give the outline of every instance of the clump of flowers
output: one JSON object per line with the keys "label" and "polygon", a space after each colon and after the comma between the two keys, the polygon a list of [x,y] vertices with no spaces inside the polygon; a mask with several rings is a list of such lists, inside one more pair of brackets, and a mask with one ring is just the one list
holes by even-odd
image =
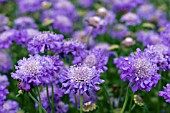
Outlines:
{"label": "clump of flowers", "polygon": [[54,81],[55,80],[54,77],[58,72],[59,74],[60,69],[63,64],[56,56],[44,56],[34,55],[36,56],[31,56],[28,58],[23,58],[23,59],[18,61],[18,66],[15,66],[16,72],[11,74],[11,77],[19,80],[19,88],[25,90],[25,91],[29,91],[30,90],[32,86],[37,86],[43,84],[48,84]]}
{"label": "clump of flowers", "polygon": [[129,57],[124,57],[116,58],[114,61],[114,62],[119,69],[119,73],[121,73],[121,79],[124,81],[129,80],[130,84],[128,84],[132,87],[132,91],[134,92],[138,90],[144,90],[149,91],[154,87],[157,85],[159,78],[160,80],[161,75],[156,72],[160,69],[156,66],[158,65],[152,61],[152,57],[146,52],[143,52],[139,49],[137,49],[136,54],[132,53],[131,53]]}
{"label": "clump of flowers", "polygon": [[16,101],[8,100],[5,102],[4,103],[1,110],[0,111],[3,113],[8,113],[6,112],[11,113],[15,113],[19,111],[19,105]]}
{"label": "clump of flowers", "polygon": [[4,15],[0,14],[0,22],[1,20],[0,25],[0,33],[9,29],[8,25],[7,25],[9,21],[9,18]]}

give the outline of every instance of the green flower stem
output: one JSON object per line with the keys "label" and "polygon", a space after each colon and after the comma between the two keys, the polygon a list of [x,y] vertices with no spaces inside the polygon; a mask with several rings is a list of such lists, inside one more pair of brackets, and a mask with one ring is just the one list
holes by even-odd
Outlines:
{"label": "green flower stem", "polygon": [[74,94],[74,98],[76,103],[76,109],[77,107],[77,103],[78,105],[76,94]]}
{"label": "green flower stem", "polygon": [[129,113],[131,113],[131,112],[132,108],[131,110],[132,106],[132,102],[134,97],[134,93],[133,92],[131,99],[129,107]]}
{"label": "green flower stem", "polygon": [[[40,102],[36,100],[34,96],[29,92],[28,93],[29,97],[36,103],[39,105],[37,106],[41,106]],[[42,110],[45,112],[43,113],[47,113],[45,109],[42,107]],[[40,111],[41,113],[41,110]]]}
{"label": "green flower stem", "polygon": [[93,30],[93,28],[92,28],[89,33],[87,37],[87,42],[86,43],[88,49],[89,47],[90,37]]}
{"label": "green flower stem", "polygon": [[39,103],[39,112],[42,113],[42,109],[43,110],[41,98],[39,89],[40,88],[36,87],[37,93],[38,91]]}
{"label": "green flower stem", "polygon": [[52,108],[50,98],[49,94],[48,85],[46,85],[46,90],[48,102],[51,108]]}
{"label": "green flower stem", "polygon": [[82,109],[83,105],[83,95],[81,95],[80,98],[80,113],[83,113]]}
{"label": "green flower stem", "polygon": [[55,105],[54,100],[54,88],[52,83],[51,82],[52,94],[52,105],[51,103],[52,107],[52,113],[55,113],[54,103]]}
{"label": "green flower stem", "polygon": [[123,106],[123,107],[121,111],[121,113],[124,113],[128,100],[129,92],[129,85],[126,92],[126,95],[125,100]]}

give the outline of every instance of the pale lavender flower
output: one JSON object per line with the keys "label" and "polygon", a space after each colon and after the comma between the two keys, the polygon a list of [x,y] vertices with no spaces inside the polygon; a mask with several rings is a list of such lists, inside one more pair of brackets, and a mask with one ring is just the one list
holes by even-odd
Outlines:
{"label": "pale lavender flower", "polygon": [[120,21],[121,19],[121,22],[126,22],[124,23],[128,26],[135,26],[141,23],[141,21],[138,15],[134,13],[130,12],[129,12],[125,14],[121,17]]}
{"label": "pale lavender flower", "polygon": [[95,0],[84,0],[86,1],[82,0],[77,0],[77,3],[81,6],[85,8],[91,7],[93,5],[94,1]]}
{"label": "pale lavender flower", "polygon": [[16,101],[8,100],[6,101],[5,101],[1,110],[2,110],[2,113],[17,113],[19,110],[19,105]]}
{"label": "pale lavender flower", "polygon": [[17,2],[19,6],[19,10],[24,13],[25,12],[33,12],[37,11],[41,8],[41,4],[42,0],[17,0]]}
{"label": "pale lavender flower", "polygon": [[113,26],[113,29],[111,29],[110,33],[112,37],[116,38],[120,40],[124,38],[128,33],[129,31],[127,27],[128,26],[126,26],[122,24],[117,24]]}
{"label": "pale lavender flower", "polygon": [[29,28],[37,29],[37,26],[33,18],[26,16],[21,16],[23,17],[16,18],[14,21],[14,28],[20,30],[26,29]]}
{"label": "pale lavender flower", "polygon": [[143,43],[144,46],[150,45],[161,44],[162,42],[162,38],[161,37],[157,32],[153,31],[139,31],[137,34],[137,40]]}
{"label": "pale lavender flower", "polygon": [[168,46],[169,48],[170,46],[170,29],[169,31],[170,27],[170,24],[168,24],[165,29],[165,30],[162,31],[160,36],[161,36],[162,39],[164,44]]}
{"label": "pale lavender flower", "polygon": [[0,71],[3,72],[8,72],[11,68],[12,70],[11,60],[10,56],[7,52],[3,51],[0,51]]}
{"label": "pale lavender flower", "polygon": [[138,90],[144,90],[149,91],[154,87],[157,85],[158,81],[161,77],[161,75],[156,72],[159,70],[156,63],[152,61],[152,56],[146,52],[143,52],[139,49],[138,48],[136,54],[132,53],[131,54],[131,55],[127,57],[123,57],[117,58],[114,60],[114,64],[115,63],[117,68],[119,68],[119,73],[121,73],[121,79],[124,81],[128,80],[130,83],[128,84],[132,87],[132,91],[135,92]]}
{"label": "pale lavender flower", "polygon": [[7,30],[9,31],[5,31],[0,34],[0,49],[9,48],[11,46],[13,39],[14,41],[15,34],[15,30]]}
{"label": "pale lavender flower", "polygon": [[9,21],[9,18],[4,15],[0,14],[0,33],[9,29],[8,25],[7,25]]}

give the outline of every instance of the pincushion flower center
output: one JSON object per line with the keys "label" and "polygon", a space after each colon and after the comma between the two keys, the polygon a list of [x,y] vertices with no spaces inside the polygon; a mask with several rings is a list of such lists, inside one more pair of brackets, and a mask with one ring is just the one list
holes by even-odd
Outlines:
{"label": "pincushion flower center", "polygon": [[153,74],[154,72],[154,68],[151,62],[149,62],[149,59],[142,58],[144,59],[138,58],[140,59],[136,59],[135,64],[134,62],[135,73],[137,76],[143,78],[144,77],[148,77],[148,76]]}
{"label": "pincushion flower center", "polygon": [[28,61],[23,64],[20,68],[21,73],[29,73],[36,74],[34,73],[39,72],[42,67],[40,64],[41,63],[37,60],[30,60],[32,61]]}
{"label": "pincushion flower center", "polygon": [[90,68],[86,67],[76,67],[72,69],[71,70],[71,78],[78,82],[85,82],[90,80],[92,78],[90,76],[94,73],[91,71],[94,71]]}

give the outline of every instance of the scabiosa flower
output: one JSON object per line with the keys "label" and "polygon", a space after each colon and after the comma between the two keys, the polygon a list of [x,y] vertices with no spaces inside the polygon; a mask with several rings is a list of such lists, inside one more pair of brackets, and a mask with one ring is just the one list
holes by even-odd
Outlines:
{"label": "scabiosa flower", "polygon": [[4,76],[0,75],[0,109],[2,105],[3,104],[5,99],[6,99],[6,95],[9,93],[7,89],[6,88],[9,84],[7,76],[3,75]]}
{"label": "scabiosa flower", "polygon": [[86,65],[90,67],[90,68],[94,67],[98,70],[105,71],[107,70],[107,67],[105,65],[107,64],[108,60],[108,54],[105,50],[99,49],[91,49],[93,50],[85,51],[87,52],[82,54],[85,54],[80,56],[83,56],[82,60],[80,62],[76,62],[76,58],[74,61],[74,63],[81,63],[82,65]]}
{"label": "scabiosa flower", "polygon": [[85,51],[86,47],[86,44],[79,41],[77,40],[72,39],[68,40],[64,40],[63,43],[62,52],[66,55],[68,55],[70,53],[73,55],[74,59],[77,59],[82,57],[79,55],[82,55],[82,51]]}
{"label": "scabiosa flower", "polygon": [[11,68],[12,70],[11,60],[10,56],[7,52],[1,51],[0,52],[0,71],[3,72],[8,72]]}
{"label": "scabiosa flower", "polygon": [[159,78],[160,80],[161,74],[160,76],[157,72],[159,68],[158,68],[156,63],[152,62],[152,58],[149,53],[143,52],[139,49],[138,48],[136,54],[130,53],[132,54],[128,57],[124,57],[116,58],[114,61],[114,62],[119,69],[119,73],[121,73],[121,76],[120,76],[123,81],[129,80],[130,84],[128,84],[132,87],[132,91],[134,92],[138,90],[144,90],[149,91],[153,88],[151,87],[155,87],[158,82]]}
{"label": "scabiosa flower", "polygon": [[17,31],[16,34],[15,39],[14,39],[17,44],[21,44],[23,46],[27,46],[29,42],[33,39],[33,37],[40,33],[38,30],[30,28],[26,29],[25,29]]}
{"label": "scabiosa flower", "polygon": [[151,15],[154,13],[155,9],[154,5],[150,4],[144,4],[140,6],[139,6],[137,10],[137,14],[143,19],[147,20],[151,20]]}
{"label": "scabiosa flower", "polygon": [[48,84],[54,81],[55,80],[54,77],[58,72],[59,74],[60,69],[63,64],[56,56],[44,56],[34,55],[36,56],[31,56],[28,58],[23,58],[23,59],[18,61],[18,66],[15,66],[16,72],[11,74],[11,77],[15,79],[19,79],[19,88],[25,90],[25,91],[29,91],[30,90],[32,85],[35,86],[37,86],[43,84]]}
{"label": "scabiosa flower", "polygon": [[14,20],[14,28],[20,30],[24,29],[29,28],[37,29],[37,26],[33,18],[25,16],[17,18]]}
{"label": "scabiosa flower", "polygon": [[5,102],[4,102],[3,106],[1,110],[2,110],[2,113],[15,113],[19,111],[19,106],[17,102],[16,101],[8,100]]}
{"label": "scabiosa flower", "polygon": [[72,2],[67,0],[57,0],[59,1],[54,1],[54,10],[56,10],[57,14],[61,15],[65,15],[66,16],[73,21],[75,21],[77,18],[77,12],[75,7],[73,3],[72,5]]}
{"label": "scabiosa flower", "polygon": [[0,32],[2,32],[9,29],[9,27],[7,25],[9,21],[9,18],[1,14],[0,15]]}
{"label": "scabiosa flower", "polygon": [[17,2],[19,6],[19,10],[24,13],[25,12],[33,12],[37,11],[41,8],[41,4],[42,0],[17,0]]}
{"label": "scabiosa flower", "polygon": [[151,45],[159,44],[162,43],[162,40],[159,34],[154,31],[147,31],[149,32],[145,31],[139,31],[137,34],[137,40],[143,43],[144,46]]}
{"label": "scabiosa flower", "polygon": [[28,51],[31,53],[36,54],[42,52],[40,53],[44,53],[46,50],[50,50],[55,52],[59,52],[61,51],[62,43],[63,37],[64,39],[63,35],[50,33],[51,32],[41,32],[39,33],[33,37],[33,38],[28,44]]}
{"label": "scabiosa flower", "polygon": [[73,92],[75,95],[78,91],[80,95],[84,95],[82,94],[86,93],[89,95],[90,95],[90,91],[92,90],[96,91],[100,89],[101,88],[96,85],[103,83],[105,81],[100,79],[100,71],[96,70],[96,68],[94,67],[90,68],[89,66],[83,65],[77,65],[73,66],[70,66],[70,68],[67,68],[62,72],[60,80],[61,80],[62,86],[64,90],[65,88],[65,94],[67,94],[71,92]]}
{"label": "scabiosa flower", "polygon": [[128,33],[129,32],[127,26],[126,26],[122,24],[116,24],[112,30],[110,32],[111,36],[116,38],[120,40],[124,38]]}
{"label": "scabiosa flower", "polygon": [[162,88],[164,88],[164,91],[159,91],[159,96],[163,96],[166,101],[166,102],[170,103],[170,94],[169,96],[170,90],[170,84],[168,84]]}
{"label": "scabiosa flower", "polygon": [[[55,111],[55,113],[65,113],[67,112],[69,107],[68,105],[63,103],[60,98],[64,95],[64,90],[60,88],[59,87],[54,85],[54,98],[55,96],[54,100],[55,106],[54,105]],[[48,113],[52,112],[51,111],[50,105],[49,104],[47,100],[48,100],[47,93],[47,91],[45,87],[42,92],[40,94],[42,102],[43,109],[44,107]],[[50,99],[52,99],[52,88],[50,87],[48,88],[49,94]],[[36,106],[38,106],[37,104]]]}
{"label": "scabiosa flower", "polygon": [[165,29],[165,31],[164,29],[161,33],[161,37],[163,41],[163,43],[169,47],[170,47],[170,29],[169,31],[170,27],[170,24],[168,24]]}
{"label": "scabiosa flower", "polygon": [[77,3],[81,6],[85,8],[91,7],[93,5],[94,1],[95,0],[85,0],[87,1],[81,0],[77,0]]}
{"label": "scabiosa flower", "polygon": [[54,29],[58,29],[61,33],[67,33],[68,34],[72,32],[73,30],[73,23],[70,19],[70,18],[64,15],[57,15],[54,19],[54,23],[52,25]]}
{"label": "scabiosa flower", "polygon": [[125,14],[121,17],[121,22],[125,22],[125,24],[129,26],[133,26],[137,25],[141,23],[141,21],[138,15],[134,13],[130,12],[129,12]]}
{"label": "scabiosa flower", "polygon": [[155,44],[157,45],[152,45],[147,47],[145,50],[147,52],[154,58],[151,60],[157,63],[159,68],[163,70],[167,70],[168,68],[168,48],[169,50],[168,46],[166,46],[162,44]]}
{"label": "scabiosa flower", "polygon": [[0,49],[9,48],[10,47],[15,36],[15,30],[7,30],[9,31],[4,31],[4,32],[0,34]]}
{"label": "scabiosa flower", "polygon": [[118,12],[121,11],[131,11],[135,6],[136,8],[137,3],[136,0],[114,0],[113,3],[113,7],[114,11]]}

